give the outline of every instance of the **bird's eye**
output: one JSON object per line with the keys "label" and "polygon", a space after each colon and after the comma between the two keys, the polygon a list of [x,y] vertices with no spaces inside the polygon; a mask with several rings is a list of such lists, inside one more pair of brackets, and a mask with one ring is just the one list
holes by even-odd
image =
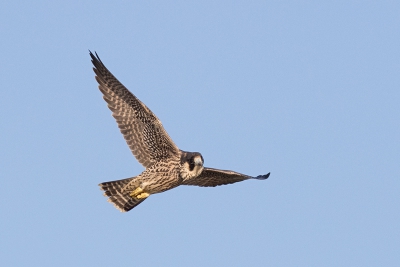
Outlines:
{"label": "bird's eye", "polygon": [[191,158],[188,160],[189,165],[189,169],[191,172],[194,168],[195,167],[194,160],[195,159]]}

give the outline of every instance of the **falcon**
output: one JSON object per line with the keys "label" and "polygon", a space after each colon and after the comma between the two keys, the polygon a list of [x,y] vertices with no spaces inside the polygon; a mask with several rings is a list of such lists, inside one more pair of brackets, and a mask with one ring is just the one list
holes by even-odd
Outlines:
{"label": "falcon", "polygon": [[271,173],[254,177],[228,170],[222,170],[205,167],[203,156],[198,152],[189,152],[181,150],[177,147],[163,127],[162,123],[150,109],[144,104],[121,83],[112,74],[104,65],[97,54],[89,51],[94,66],[95,78],[99,84],[99,88],[128,145],[132,153],[145,169],[142,173],[134,177],[99,184],[100,188],[111,203],[122,212],[127,212],[141,203],[152,194],[160,193],[182,185],[191,185],[205,187],[212,187],[234,183],[250,179],[264,180],[268,178]]}

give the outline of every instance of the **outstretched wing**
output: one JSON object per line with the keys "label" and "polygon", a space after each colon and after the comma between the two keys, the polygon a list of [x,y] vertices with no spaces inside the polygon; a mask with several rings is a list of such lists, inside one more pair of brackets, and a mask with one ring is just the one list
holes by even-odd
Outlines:
{"label": "outstretched wing", "polygon": [[146,168],[150,167],[153,163],[161,160],[179,155],[179,150],[167,133],[163,127],[159,119],[134,95],[121,83],[117,80],[109,70],[104,65],[96,53],[96,56],[89,51],[94,67],[93,69],[96,75],[96,79],[99,84],[99,90],[103,93],[103,97],[117,122],[118,126],[133,154],[140,163]]}
{"label": "outstretched wing", "polygon": [[202,172],[198,177],[194,178],[188,180],[183,182],[184,185],[192,185],[206,187],[212,187],[240,182],[249,179],[256,179],[263,180],[268,178],[270,174],[262,175],[255,177],[250,176],[239,173],[232,171],[226,170],[222,170],[210,168],[204,168]]}

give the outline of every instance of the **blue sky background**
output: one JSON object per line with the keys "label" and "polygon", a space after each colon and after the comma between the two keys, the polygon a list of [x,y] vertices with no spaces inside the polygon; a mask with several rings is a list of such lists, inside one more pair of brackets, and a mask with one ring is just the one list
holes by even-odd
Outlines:
{"label": "blue sky background", "polygon": [[[0,160],[0,253],[3,266],[400,266],[400,74],[400,3],[396,1],[151,1],[3,1],[0,5],[0,83],[1,87]],[[122,214],[105,201],[97,183],[134,176],[144,170],[131,154],[97,88],[88,50],[96,51],[113,74],[157,115],[177,145],[184,150],[202,152],[206,166],[233,170],[252,175],[272,173],[267,181],[250,181],[217,188],[182,187],[151,197],[129,213]]]}

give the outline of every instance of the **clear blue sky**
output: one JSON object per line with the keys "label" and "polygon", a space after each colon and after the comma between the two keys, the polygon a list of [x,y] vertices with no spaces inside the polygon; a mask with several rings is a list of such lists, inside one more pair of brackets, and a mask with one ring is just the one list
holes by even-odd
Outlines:
{"label": "clear blue sky", "polygon": [[[0,259],[4,266],[400,266],[400,3],[395,1],[68,1],[3,1],[0,5],[0,83],[1,87],[0,160]],[[267,181],[250,181],[217,188],[182,187],[151,197],[129,213],[122,214],[106,201],[97,185],[101,182],[135,176],[144,170],[132,156],[98,90],[87,49],[97,52],[110,70],[160,118],[169,134],[181,149],[202,152],[206,166],[233,170],[252,175],[272,173]]]}

